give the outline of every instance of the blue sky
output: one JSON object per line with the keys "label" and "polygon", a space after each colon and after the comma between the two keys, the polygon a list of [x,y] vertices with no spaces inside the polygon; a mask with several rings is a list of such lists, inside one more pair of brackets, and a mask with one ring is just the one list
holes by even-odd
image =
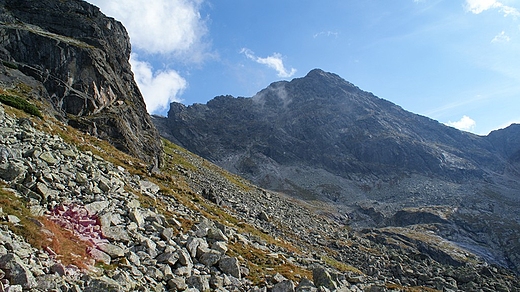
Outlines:
{"label": "blue sky", "polygon": [[473,133],[484,134],[515,122],[520,123],[520,0],[401,0],[397,1],[375,0],[356,1],[352,0],[262,0],[89,0],[106,14],[123,22],[130,34],[133,50],[131,61],[136,80],[145,98],[149,112],[166,116],[171,101],[179,101],[185,104],[204,103],[218,95],[252,96],[272,82],[305,76],[311,69],[318,68],[335,73],[365,90],[399,105],[408,110]]}

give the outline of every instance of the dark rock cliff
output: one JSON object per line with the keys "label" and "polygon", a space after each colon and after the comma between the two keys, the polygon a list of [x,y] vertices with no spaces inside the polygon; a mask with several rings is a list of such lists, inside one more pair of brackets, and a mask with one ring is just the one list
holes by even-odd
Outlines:
{"label": "dark rock cliff", "polygon": [[[26,0],[1,0],[0,5],[0,56],[5,66],[3,70],[4,75],[13,76],[17,74],[12,70],[17,70],[40,83],[41,95],[48,97],[55,115],[71,125],[108,141],[120,149],[156,165],[160,162],[161,143],[158,134],[146,110],[146,106],[139,90],[133,78],[129,62],[131,48],[128,35],[122,24],[111,18],[106,17],[97,7],[80,0],[63,1],[55,0],[32,1]],[[15,86],[20,83],[20,79],[12,78],[3,78],[4,86]]]}

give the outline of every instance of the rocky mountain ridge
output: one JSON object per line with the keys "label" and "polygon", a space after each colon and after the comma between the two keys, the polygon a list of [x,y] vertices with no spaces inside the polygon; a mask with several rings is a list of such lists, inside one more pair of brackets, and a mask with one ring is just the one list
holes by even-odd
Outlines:
{"label": "rocky mountain ridge", "polygon": [[[282,192],[304,200],[327,202],[332,209],[340,208],[341,217],[348,217],[352,227],[396,227],[411,226],[419,223],[437,225],[437,233],[471,249],[492,261],[519,270],[519,247],[511,230],[520,230],[520,207],[518,166],[519,136],[517,124],[483,137],[460,131],[425,117],[408,112],[398,106],[359,89],[335,74],[315,69],[302,78],[274,83],[251,98],[220,96],[206,103],[187,106],[173,102],[167,117],[152,117],[162,135],[191,151],[265,188]],[[444,210],[439,218],[436,210]],[[496,225],[496,229],[483,227]]]}

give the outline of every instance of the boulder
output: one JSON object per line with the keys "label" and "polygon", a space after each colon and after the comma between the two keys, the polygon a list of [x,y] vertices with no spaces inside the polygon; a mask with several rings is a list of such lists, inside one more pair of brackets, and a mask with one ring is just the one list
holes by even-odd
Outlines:
{"label": "boulder", "polygon": [[0,257],[0,267],[5,273],[6,278],[9,279],[11,284],[16,285],[21,285],[24,289],[28,289],[35,288],[37,284],[36,280],[30,270],[26,265],[15,253],[9,253]]}
{"label": "boulder", "polygon": [[236,278],[240,279],[241,277],[241,271],[238,259],[235,257],[231,257],[225,256],[219,260],[218,265],[219,268],[223,273],[228,274]]}

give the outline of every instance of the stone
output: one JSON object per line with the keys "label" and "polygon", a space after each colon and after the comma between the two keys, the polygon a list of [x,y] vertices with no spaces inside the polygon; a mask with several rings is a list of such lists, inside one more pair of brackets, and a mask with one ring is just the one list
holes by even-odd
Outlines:
{"label": "stone", "polygon": [[319,287],[324,287],[328,289],[333,290],[337,289],[337,285],[335,281],[331,277],[330,273],[323,268],[321,267],[317,267],[319,268],[315,268],[312,270],[313,276],[313,281],[316,287],[321,288]]}
{"label": "stone", "polygon": [[228,274],[236,278],[240,279],[241,277],[241,271],[238,259],[235,257],[230,257],[226,256],[219,260],[218,265],[219,268],[223,273]]}
{"label": "stone", "polygon": [[200,291],[209,291],[210,289],[209,281],[210,277],[209,275],[193,275],[186,280],[186,284],[190,287],[198,289]]}
{"label": "stone", "polygon": [[222,241],[226,242],[229,240],[220,229],[216,228],[209,228],[207,232],[207,238],[210,239],[218,241]]}
{"label": "stone", "polygon": [[47,163],[48,165],[53,166],[59,163],[59,160],[56,158],[55,158],[53,154],[49,152],[42,152],[44,153],[40,154],[39,158]]}
{"label": "stone", "polygon": [[53,265],[52,265],[50,269],[50,270],[52,273],[56,273],[61,276],[65,275],[66,272],[65,267],[66,266],[61,265],[63,264],[57,263]]}
{"label": "stone", "polygon": [[218,263],[222,255],[220,252],[213,250],[208,251],[210,252],[206,252],[202,253],[200,257],[199,256],[199,261],[203,264],[208,267],[210,267]]}
{"label": "stone", "polygon": [[228,248],[226,242],[220,241],[216,241],[218,242],[214,242],[211,246],[211,249],[215,250],[221,253],[221,254],[225,254],[228,250]]}
{"label": "stone", "polygon": [[88,177],[85,173],[78,171],[76,171],[75,179],[76,180],[74,181],[80,185],[84,185],[88,183]]}
{"label": "stone", "polygon": [[96,248],[93,248],[89,249],[88,253],[94,260],[98,262],[102,262],[106,264],[110,264],[111,262],[111,256],[104,252]]}
{"label": "stone", "polygon": [[72,159],[76,159],[77,157],[77,153],[70,149],[64,149],[59,152],[65,157]]}
{"label": "stone", "polygon": [[128,214],[129,218],[136,223],[139,227],[143,227],[145,223],[145,221],[143,215],[139,209],[135,208],[134,208],[130,210]]}
{"label": "stone", "polygon": [[17,224],[21,222],[21,221],[17,216],[13,215],[7,215],[8,222],[15,224]]}
{"label": "stone", "polygon": [[160,254],[156,257],[156,260],[160,263],[165,263],[170,265],[173,266],[176,264],[179,258],[179,254],[176,252],[168,252]]}
{"label": "stone", "polygon": [[50,190],[46,184],[41,182],[37,182],[39,183],[36,183],[35,191],[42,196],[42,199],[46,201],[49,197],[53,197],[55,193],[54,191]]}
{"label": "stone", "polygon": [[108,243],[106,244],[100,244],[96,247],[100,250],[104,252],[109,255],[112,259],[122,257],[126,254],[125,253],[124,249],[118,246],[113,244]]}
{"label": "stone", "polygon": [[186,248],[190,254],[192,258],[195,258],[197,255],[197,250],[199,249],[199,245],[200,246],[205,249],[209,248],[208,247],[207,241],[202,238],[196,237],[190,237],[187,242],[186,244]]}
{"label": "stone", "polygon": [[270,221],[270,217],[269,216],[265,211],[261,211],[258,216],[259,219],[265,221]]}
{"label": "stone", "polygon": [[147,180],[141,180],[139,183],[139,184],[141,191],[146,192],[148,192],[154,194],[158,193],[160,189],[160,187],[154,183],[151,182]]}
{"label": "stone", "polygon": [[177,249],[178,257],[178,262],[183,266],[189,267],[189,268],[193,267],[193,263],[192,258],[186,248],[182,248],[178,250]]}
{"label": "stone", "polygon": [[8,292],[23,292],[23,286],[21,285],[9,285],[6,289],[5,291]]}
{"label": "stone", "polygon": [[272,292],[293,292],[295,291],[295,287],[293,282],[290,280],[285,280],[283,281],[278,283],[274,285],[271,291]]}
{"label": "stone", "polygon": [[169,289],[176,291],[184,291],[188,287],[184,278],[182,277],[174,276],[172,279],[168,280],[168,284],[167,285]]}
{"label": "stone", "polygon": [[21,163],[15,161],[11,161],[6,163],[0,164],[0,178],[9,182],[14,180],[22,175],[27,169],[28,168]]}
{"label": "stone", "polygon": [[33,275],[29,269],[24,263],[15,253],[9,253],[0,257],[0,267],[5,273],[5,277],[10,280],[10,283],[14,285],[21,285],[24,289],[28,289],[35,288],[37,284],[36,280]]}
{"label": "stone", "polygon": [[313,282],[306,278],[303,278],[295,289],[296,292],[315,292],[318,290],[315,286]]}
{"label": "stone", "polygon": [[175,232],[173,228],[164,228],[161,233],[161,238],[167,241],[168,241],[173,238]]}
{"label": "stone", "polygon": [[84,289],[85,292],[110,291],[120,291],[122,292],[123,290],[120,284],[116,281],[105,276],[97,278],[94,278],[88,281],[87,282]]}
{"label": "stone", "polygon": [[127,243],[131,241],[131,239],[127,231],[123,228],[119,226],[115,226],[105,227],[102,226],[101,230],[104,237],[111,240],[120,241],[124,243]]}
{"label": "stone", "polygon": [[108,201],[97,201],[88,204],[84,206],[86,210],[87,209],[89,213],[90,214],[97,214],[101,212],[107,208],[110,204],[110,202]]}
{"label": "stone", "polygon": [[210,279],[209,282],[211,289],[216,290],[223,287],[224,285],[224,278],[221,276],[214,274],[212,274]]}

